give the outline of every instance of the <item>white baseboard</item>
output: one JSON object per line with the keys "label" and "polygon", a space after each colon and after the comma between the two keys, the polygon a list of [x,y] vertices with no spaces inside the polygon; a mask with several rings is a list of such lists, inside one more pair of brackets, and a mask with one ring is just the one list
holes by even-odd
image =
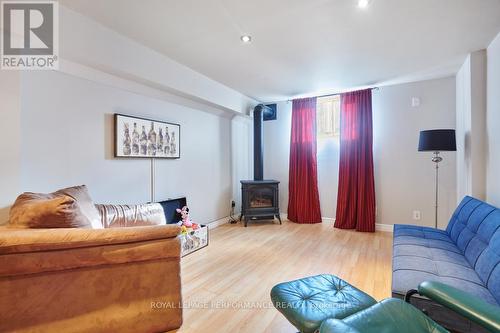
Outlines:
{"label": "white baseboard", "polygon": [[208,229],[213,229],[225,224],[229,222],[230,218],[229,216],[210,222],[206,223],[206,225],[210,228]]}
{"label": "white baseboard", "polygon": [[322,217],[322,221],[323,223],[327,223],[333,225],[334,225],[336,219],[334,218],[326,217]]}
{"label": "white baseboard", "polygon": [[390,232],[391,232],[392,234],[394,225],[383,224],[377,223],[376,225],[376,229],[377,231]]}
{"label": "white baseboard", "polygon": [[[376,231],[389,232],[393,232],[393,225],[383,224],[377,223],[376,226]],[[333,225],[335,222],[335,218],[326,217],[322,217],[322,222],[325,223]],[[281,213],[280,215],[282,219],[283,220],[287,220],[287,214],[285,213]]]}
{"label": "white baseboard", "polygon": [[[336,221],[335,220],[334,218],[322,217],[322,223],[327,223],[332,224]],[[287,221],[287,214],[285,213],[281,213],[280,216],[283,221]]]}

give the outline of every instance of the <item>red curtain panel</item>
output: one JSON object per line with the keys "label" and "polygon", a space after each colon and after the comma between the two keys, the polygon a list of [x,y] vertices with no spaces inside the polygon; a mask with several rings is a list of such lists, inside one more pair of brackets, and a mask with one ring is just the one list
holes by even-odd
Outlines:
{"label": "red curtain panel", "polygon": [[375,198],[373,156],[372,113],[372,95],[371,89],[341,94],[341,114],[339,180],[335,228],[344,229],[353,229],[364,232],[375,232]]}
{"label": "red curtain panel", "polygon": [[291,137],[290,148],[289,181],[288,219],[293,222],[304,224],[322,223],[321,216],[318,187],[317,172],[317,160],[316,153],[317,149],[316,136],[316,98],[307,98],[303,99],[293,100]]}

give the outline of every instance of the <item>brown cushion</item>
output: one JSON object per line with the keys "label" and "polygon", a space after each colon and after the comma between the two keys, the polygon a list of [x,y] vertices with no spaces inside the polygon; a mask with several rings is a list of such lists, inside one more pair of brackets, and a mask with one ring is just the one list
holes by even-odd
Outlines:
{"label": "brown cushion", "polygon": [[99,212],[95,206],[85,185],[80,185],[59,190],[53,193],[53,194],[57,196],[62,195],[68,196],[74,199],[78,204],[80,208],[82,214],[89,220],[91,224],[93,229],[99,229],[103,227],[101,220],[101,216]]}
{"label": "brown cushion", "polygon": [[47,194],[31,193],[27,192],[20,195],[16,200],[10,211],[9,223],[12,227],[25,228],[91,228],[91,224],[88,218],[82,213],[78,204],[74,198],[63,195]]}

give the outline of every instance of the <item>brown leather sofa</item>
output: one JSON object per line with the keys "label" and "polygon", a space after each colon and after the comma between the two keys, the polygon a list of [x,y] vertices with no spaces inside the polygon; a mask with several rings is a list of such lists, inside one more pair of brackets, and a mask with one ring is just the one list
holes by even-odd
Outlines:
{"label": "brown leather sofa", "polygon": [[0,332],[163,332],[179,328],[182,323],[180,264],[180,244],[178,236],[180,228],[174,225],[158,225],[165,223],[161,206],[152,204],[127,206],[107,205],[97,205],[104,229],[59,228],[55,229],[21,229],[5,227],[0,227]]}

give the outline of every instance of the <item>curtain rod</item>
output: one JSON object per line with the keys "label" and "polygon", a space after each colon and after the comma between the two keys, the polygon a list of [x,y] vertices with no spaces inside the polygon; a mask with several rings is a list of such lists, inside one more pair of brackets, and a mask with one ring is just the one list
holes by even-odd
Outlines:
{"label": "curtain rod", "polygon": [[[327,95],[314,96],[312,97],[321,98],[335,96],[342,95],[340,94],[352,92],[354,91],[347,91],[342,93],[325,94]],[[368,89],[377,91],[381,88],[377,87],[371,87],[373,88],[368,88]],[[286,101],[289,102],[293,101],[294,100],[290,99]],[[362,89],[360,90],[364,90],[366,89]]]}

